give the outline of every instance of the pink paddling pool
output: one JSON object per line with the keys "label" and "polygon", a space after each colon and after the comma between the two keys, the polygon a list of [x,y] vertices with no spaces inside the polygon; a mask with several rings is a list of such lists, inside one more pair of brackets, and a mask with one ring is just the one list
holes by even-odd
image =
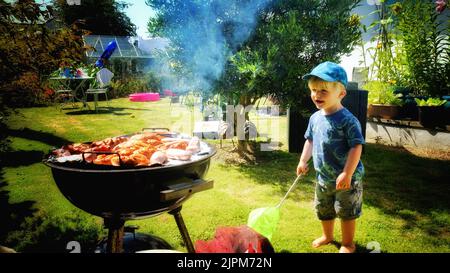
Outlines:
{"label": "pink paddling pool", "polygon": [[159,93],[137,93],[129,95],[129,100],[135,102],[139,102],[154,101],[158,101],[160,100],[160,96]]}

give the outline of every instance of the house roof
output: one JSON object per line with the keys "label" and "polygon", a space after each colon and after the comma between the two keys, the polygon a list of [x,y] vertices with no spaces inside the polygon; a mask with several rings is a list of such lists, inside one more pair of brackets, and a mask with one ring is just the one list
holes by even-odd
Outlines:
{"label": "house roof", "polygon": [[113,54],[112,54],[110,58],[153,58],[153,55],[149,52],[143,51],[132,41],[133,37],[123,36],[97,35],[88,35],[83,37],[85,44],[92,46],[95,50],[86,51],[87,57],[97,58],[101,56],[108,44],[112,41],[116,41],[117,47]]}

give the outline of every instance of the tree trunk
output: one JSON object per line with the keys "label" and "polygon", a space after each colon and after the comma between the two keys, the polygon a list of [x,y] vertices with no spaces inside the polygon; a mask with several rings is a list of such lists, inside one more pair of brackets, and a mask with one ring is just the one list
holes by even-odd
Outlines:
{"label": "tree trunk", "polygon": [[[245,157],[249,154],[253,154],[253,152],[249,147],[249,134],[245,133],[245,139],[238,139],[238,151],[241,155]],[[243,107],[242,111],[245,113],[239,113],[240,115],[244,114],[245,116],[245,122],[250,120],[249,119],[249,113],[245,112],[245,108],[251,104],[251,98],[250,98],[246,96],[242,96],[240,99],[240,103]],[[237,112],[235,115],[235,126],[239,126],[243,127],[245,125],[243,124],[237,124]],[[235,132],[238,133],[237,129],[238,130],[243,130],[243,128],[239,128],[235,127],[236,128]]]}
{"label": "tree trunk", "polygon": [[[242,139],[238,139],[238,152],[246,154],[253,153],[250,148],[249,145],[249,134],[247,133],[245,133],[245,139],[241,140]],[[249,115],[248,113],[249,112],[245,113],[245,121],[249,121]]]}

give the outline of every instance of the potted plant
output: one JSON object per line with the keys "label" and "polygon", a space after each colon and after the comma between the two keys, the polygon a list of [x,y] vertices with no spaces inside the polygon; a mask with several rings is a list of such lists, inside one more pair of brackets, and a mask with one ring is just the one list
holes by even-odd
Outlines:
{"label": "potted plant", "polygon": [[394,92],[394,94],[401,94],[401,98],[403,102],[400,113],[401,119],[412,120],[418,121],[418,109],[417,104],[415,100],[415,98],[419,98],[420,99],[424,97],[418,97],[413,95],[413,90],[411,87],[403,86],[396,86]]}
{"label": "potted plant", "polygon": [[429,128],[433,128],[445,125],[446,120],[445,119],[444,108],[443,106],[446,102],[446,100],[442,100],[438,98],[419,99],[416,98],[415,100],[419,109],[419,121],[422,126]]}
{"label": "potted plant", "polygon": [[368,99],[369,104],[368,111],[368,116],[373,117],[389,119],[395,119],[400,117],[401,107],[403,105],[402,94],[394,94],[394,87],[388,83],[386,83],[379,81],[371,81],[362,87],[369,92]]}

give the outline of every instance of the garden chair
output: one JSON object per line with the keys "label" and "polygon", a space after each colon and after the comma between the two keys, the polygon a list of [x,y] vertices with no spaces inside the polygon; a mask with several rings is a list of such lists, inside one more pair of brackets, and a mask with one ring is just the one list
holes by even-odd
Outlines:
{"label": "garden chair", "polygon": [[111,71],[106,68],[104,68],[97,72],[95,81],[93,85],[85,92],[85,99],[87,102],[87,96],[89,95],[93,95],[94,97],[94,105],[95,111],[98,111],[98,96],[99,94],[103,94],[105,95],[105,99],[109,107],[108,96],[107,97],[108,88],[114,75]]}
{"label": "garden chair", "polygon": [[179,96],[176,94],[175,94],[171,96],[170,99],[170,105],[171,107],[172,103],[179,103]]}
{"label": "garden chair", "polygon": [[72,108],[76,108],[76,98],[74,93],[74,89],[73,91],[70,86],[70,82],[63,81],[59,80],[56,81],[53,81],[49,82],[51,87],[54,91],[55,89],[54,97],[54,101],[56,104],[56,109],[57,107],[61,111],[66,104],[72,104]]}
{"label": "garden chair", "polygon": [[[227,138],[227,131],[229,130],[230,124],[224,121],[221,121],[219,127],[219,133],[218,131],[220,143],[220,148],[222,148],[222,141]],[[235,144],[232,135],[231,139],[233,146],[233,148],[235,148]]]}
{"label": "garden chair", "polygon": [[[243,127],[244,127],[244,133],[249,136],[249,139],[255,139],[260,135],[255,124],[254,123],[250,121],[246,121]],[[230,126],[232,125],[227,122],[223,121],[221,121],[219,127],[218,133],[220,142],[220,148],[222,148],[222,141],[227,138],[227,130],[228,132]],[[233,148],[235,147],[234,138],[235,137],[231,137],[232,145],[233,143]]]}
{"label": "garden chair", "polygon": [[55,91],[55,100],[57,104],[56,107],[62,110],[65,105],[68,104],[72,104],[73,109],[74,108],[76,107],[75,103],[76,104],[75,98],[73,94],[73,91],[69,89],[59,89]]}

